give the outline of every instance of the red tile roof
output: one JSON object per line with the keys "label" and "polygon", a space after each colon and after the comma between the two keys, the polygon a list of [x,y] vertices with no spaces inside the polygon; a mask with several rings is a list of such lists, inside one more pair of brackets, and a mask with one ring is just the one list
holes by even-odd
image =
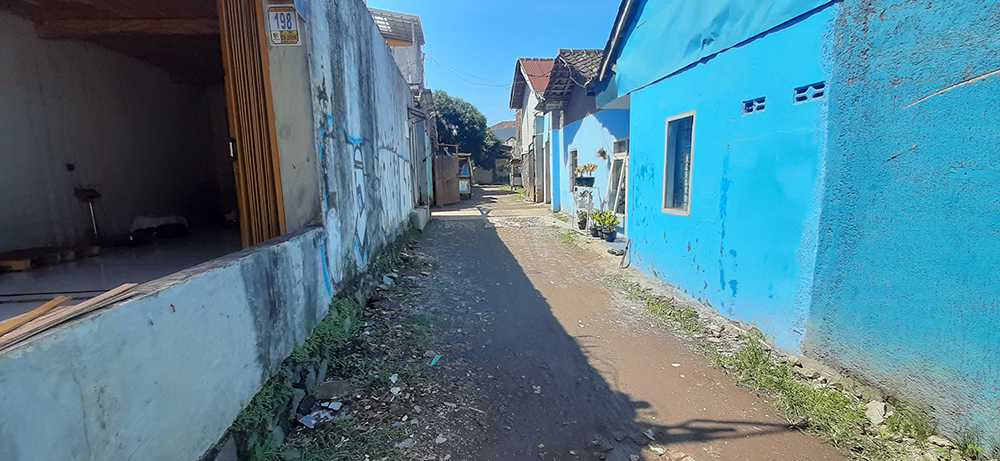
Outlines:
{"label": "red tile roof", "polygon": [[517,126],[516,120],[506,120],[508,121],[503,121],[489,127],[490,130],[514,128]]}
{"label": "red tile roof", "polygon": [[538,92],[542,92],[547,87],[551,71],[554,64],[554,58],[519,58],[522,69],[528,78],[530,82],[532,89]]}
{"label": "red tile roof", "polygon": [[523,58],[518,58],[515,70],[511,92],[510,108],[515,109],[521,108],[522,100],[525,93],[525,87],[530,85],[531,90],[540,93],[544,91],[548,84],[549,78],[554,62],[555,58]]}

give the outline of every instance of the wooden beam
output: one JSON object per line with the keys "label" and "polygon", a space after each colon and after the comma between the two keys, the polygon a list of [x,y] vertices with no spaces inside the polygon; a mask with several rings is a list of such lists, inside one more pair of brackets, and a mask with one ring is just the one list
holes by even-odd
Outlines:
{"label": "wooden beam", "polygon": [[36,32],[40,38],[52,39],[82,37],[100,35],[219,35],[219,24],[217,19],[211,18],[199,18],[197,19],[81,19],[49,20],[36,24]]}

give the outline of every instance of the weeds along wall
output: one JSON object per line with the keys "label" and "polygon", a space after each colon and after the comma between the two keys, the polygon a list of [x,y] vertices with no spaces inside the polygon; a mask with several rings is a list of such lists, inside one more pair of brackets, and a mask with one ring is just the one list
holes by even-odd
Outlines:
{"label": "weeds along wall", "polygon": [[1000,259],[1000,165],[997,154],[1000,129],[997,93],[1000,88],[1000,43],[995,39],[1000,8],[995,1],[929,0],[920,3],[852,0],[843,2],[843,11],[835,23],[827,49],[830,64],[829,141],[827,177],[820,228],[815,288],[805,344],[806,352],[839,363],[929,409],[947,435],[979,439],[983,445],[1000,446],[1000,313],[997,263]]}
{"label": "weeds along wall", "polygon": [[[836,17],[836,4],[745,42],[651,85],[631,92],[629,181],[626,228],[630,239],[634,266],[681,289],[690,297],[707,302],[726,316],[757,324],[785,350],[798,351],[811,293],[825,136],[825,97],[799,102],[793,100],[794,88],[826,80],[821,54],[821,41]],[[690,169],[689,215],[663,212],[667,118],[694,111],[693,144]],[[622,53],[636,56],[643,47],[650,54],[661,46],[655,36],[644,35],[649,42],[632,37]],[[765,98],[760,111],[743,112],[743,101]],[[619,63],[619,75],[630,72],[628,61]]]}
{"label": "weeds along wall", "polygon": [[331,281],[338,286],[365,267],[382,246],[404,230],[413,206],[413,158],[407,109],[416,105],[410,90],[364,3],[359,0],[336,0],[327,2],[309,2],[309,11],[301,11],[307,22],[310,78],[312,85],[315,142],[320,158],[323,224],[328,234],[326,252]]}

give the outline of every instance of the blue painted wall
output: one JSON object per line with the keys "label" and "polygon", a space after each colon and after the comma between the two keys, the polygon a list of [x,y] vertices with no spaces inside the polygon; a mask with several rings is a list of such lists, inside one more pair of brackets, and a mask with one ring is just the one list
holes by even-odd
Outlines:
{"label": "blue painted wall", "polygon": [[[832,2],[828,0],[770,0],[763,3],[759,0],[713,0],[683,1],[641,0],[636,8],[635,16],[626,29],[624,36],[625,44],[613,57],[617,62],[618,72],[612,76],[611,95],[606,91],[597,97],[598,105],[602,107],[619,95],[628,94],[705,58],[726,50]],[[650,47],[654,43],[655,59],[651,59]]]}
{"label": "blue painted wall", "polygon": [[[822,35],[829,31],[839,6],[833,5],[799,21],[720,54],[667,79],[631,93],[630,181],[627,225],[635,265],[654,276],[679,287],[692,297],[706,301],[726,315],[756,324],[785,349],[798,351],[809,302],[812,281],[825,131],[825,98],[793,105],[793,88],[826,79],[821,52]],[[690,216],[678,216],[661,212],[663,183],[665,118],[692,110],[696,112]],[[746,115],[741,113],[741,101],[766,96],[765,111]],[[645,36],[641,43],[634,34],[625,49],[644,47],[648,50],[660,48],[657,36]],[[619,62],[618,74],[631,72],[627,64]],[[648,20],[667,20],[658,15]]]}
{"label": "blue painted wall", "polygon": [[1000,71],[1000,45],[997,29],[1000,5],[984,0],[903,2],[873,1],[846,1],[830,41],[831,85],[827,190],[824,195],[815,290],[805,347],[809,353],[835,361],[928,406],[949,435],[970,434],[984,438],[988,445],[1000,446],[1000,320],[998,270],[1000,263],[1000,159],[997,141],[1000,137]]}
{"label": "blue painted wall", "polygon": [[[595,184],[600,190],[600,196],[606,197],[606,188],[611,162],[611,153],[615,141],[629,137],[629,110],[603,110],[567,125],[561,131],[561,150],[554,163],[559,164],[559,176],[552,179],[560,188],[559,210],[568,213],[572,213],[574,204],[573,193],[574,181],[570,169],[570,150],[578,149],[578,165],[589,163],[598,163],[598,169],[594,172]],[[608,154],[607,159],[603,160],[596,157],[597,150],[603,147]],[[600,205],[595,196],[594,205],[596,209]]]}

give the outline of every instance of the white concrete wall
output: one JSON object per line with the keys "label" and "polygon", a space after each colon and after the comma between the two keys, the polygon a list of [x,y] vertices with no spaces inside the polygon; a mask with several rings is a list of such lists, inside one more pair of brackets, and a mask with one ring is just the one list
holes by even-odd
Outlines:
{"label": "white concrete wall", "polygon": [[[321,221],[319,160],[314,143],[312,112],[312,98],[307,47],[302,39],[302,44],[295,46],[270,45],[268,49],[269,65],[282,190],[286,225],[286,229],[290,231],[310,225],[319,225]],[[308,23],[301,23],[300,34],[308,27]],[[264,11],[271,2],[263,0]]]}
{"label": "white concrete wall", "polygon": [[416,106],[412,93],[364,3],[359,0],[338,0],[312,3],[308,20],[308,44],[310,48],[310,75],[313,88],[313,117],[315,121],[315,142],[320,156],[325,194],[322,198],[323,222],[329,233],[328,252],[331,277],[338,284],[364,268],[379,249],[407,226],[409,213],[414,207],[414,184],[412,163],[418,157],[412,153],[407,108]]}
{"label": "white concrete wall", "polygon": [[[181,214],[193,220],[214,210],[215,180],[205,95],[186,85],[174,83],[166,71],[86,42],[38,39],[30,22],[5,12],[0,12],[0,131],[0,198],[0,251],[42,246],[75,244],[87,240],[92,233],[88,208],[73,196],[74,187],[94,188],[104,196],[94,203],[99,227],[104,235],[126,234],[133,218],[140,214]],[[75,171],[67,171],[66,164],[75,164]]]}
{"label": "white concrete wall", "polygon": [[301,344],[325,315],[332,295],[325,283],[322,248],[326,237],[320,228],[289,235],[138,287],[140,295],[111,309],[105,309],[0,354],[0,459],[7,461],[68,460],[196,460],[217,442],[238,414],[296,345]]}
{"label": "white concrete wall", "polygon": [[405,80],[410,84],[423,86],[424,82],[424,62],[420,45],[415,45],[411,46],[396,46],[390,47],[391,53]]}

